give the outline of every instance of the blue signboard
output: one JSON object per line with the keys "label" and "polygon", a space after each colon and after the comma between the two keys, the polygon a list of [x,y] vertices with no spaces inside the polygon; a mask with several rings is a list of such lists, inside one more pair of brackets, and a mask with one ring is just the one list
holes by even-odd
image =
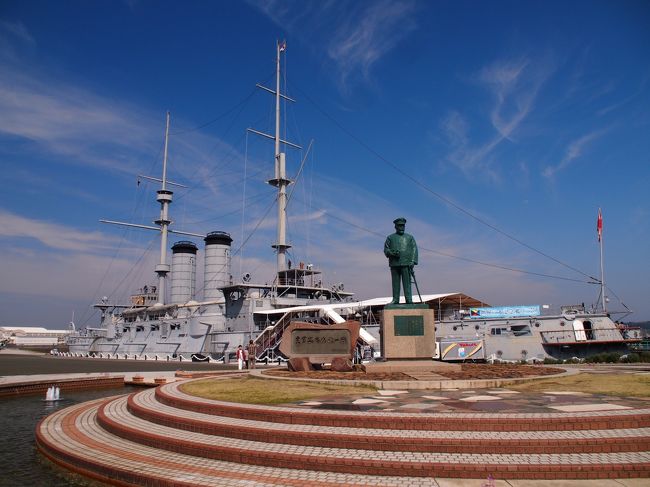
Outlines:
{"label": "blue signboard", "polygon": [[525,306],[514,306],[494,307],[470,308],[470,319],[505,318],[540,316],[540,305],[527,305]]}

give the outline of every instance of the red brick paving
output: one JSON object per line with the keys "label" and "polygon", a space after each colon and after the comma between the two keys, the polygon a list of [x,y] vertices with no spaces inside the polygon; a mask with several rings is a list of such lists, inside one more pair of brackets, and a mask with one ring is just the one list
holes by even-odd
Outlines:
{"label": "red brick paving", "polygon": [[179,390],[177,384],[171,384],[125,398],[112,398],[71,407],[53,414],[41,422],[37,429],[37,447],[51,460],[82,475],[118,485],[196,485],[202,483],[244,485],[436,485],[435,477],[464,478],[486,478],[489,474],[506,479],[588,479],[650,477],[650,409],[641,408],[585,413],[522,413],[354,411],[245,405],[188,397]]}

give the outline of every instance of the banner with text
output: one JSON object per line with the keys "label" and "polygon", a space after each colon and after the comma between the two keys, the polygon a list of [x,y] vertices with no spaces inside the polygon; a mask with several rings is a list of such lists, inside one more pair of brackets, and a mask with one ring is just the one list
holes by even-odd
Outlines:
{"label": "banner with text", "polygon": [[500,318],[539,316],[540,314],[540,305],[528,305],[526,306],[514,306],[494,307],[470,308],[470,318],[475,319]]}

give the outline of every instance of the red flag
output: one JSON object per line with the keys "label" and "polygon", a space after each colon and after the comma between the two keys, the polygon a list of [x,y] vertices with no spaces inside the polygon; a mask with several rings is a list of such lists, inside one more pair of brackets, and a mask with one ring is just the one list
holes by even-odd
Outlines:
{"label": "red flag", "polygon": [[603,225],[602,214],[601,209],[599,208],[598,214],[597,225],[598,240],[600,243],[602,236]]}

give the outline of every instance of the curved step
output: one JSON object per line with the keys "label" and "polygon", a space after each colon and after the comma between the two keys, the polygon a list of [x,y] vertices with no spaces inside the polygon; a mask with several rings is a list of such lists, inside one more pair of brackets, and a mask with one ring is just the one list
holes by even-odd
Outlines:
{"label": "curved step", "polygon": [[456,431],[568,431],[601,429],[626,429],[650,427],[650,409],[635,409],[600,412],[503,414],[499,413],[408,413],[326,410],[308,410],[292,407],[270,407],[251,404],[243,404],[199,398],[185,394],[181,389],[182,383],[173,383],[156,388],[155,392],[156,398],[162,404],[180,409],[217,416],[289,424],[317,425],[323,426],[401,430]]}
{"label": "curved step", "polygon": [[515,478],[607,478],[650,473],[650,452],[529,454],[413,452],[374,450],[357,450],[316,446],[288,445],[244,440],[181,430],[148,422],[129,413],[126,397],[103,404],[98,413],[99,424],[115,435],[146,445],[194,456],[262,466],[277,466],[312,471],[324,471],[345,473],[364,472],[373,475],[402,475],[414,477],[486,477],[490,474],[500,477]]}
{"label": "curved step", "polygon": [[98,425],[96,417],[100,405],[110,401],[98,400],[57,411],[40,422],[36,431],[37,446],[42,453],[52,461],[69,470],[90,478],[118,486],[153,485],[164,487],[194,487],[198,485],[221,485],[255,487],[274,485],[303,487],[307,485],[318,487],[325,487],[335,485],[358,486],[377,485],[400,487],[404,485],[437,486],[435,479],[349,474],[257,466],[189,456],[162,450],[126,440],[111,434]]}
{"label": "curved step", "polygon": [[334,427],[311,425],[278,423],[213,415],[174,408],[157,401],[153,389],[128,397],[128,411],[137,417],[157,424],[183,430],[261,442],[354,449],[414,452],[479,453],[483,452],[504,453],[583,453],[637,451],[650,450],[650,428],[605,430],[557,431],[499,431],[495,432],[473,431],[440,431],[403,429],[399,430]]}
{"label": "curved step", "polygon": [[[206,400],[186,395],[173,383],[154,390],[148,389],[129,396],[120,396],[77,405],[56,412],[39,422],[36,433],[38,449],[53,461],[84,476],[114,485],[158,485],[162,486],[219,485],[437,485],[435,478],[465,478],[486,479],[488,475],[506,479],[577,479],[650,477],[650,429],[644,427],[650,416],[648,409],[632,409],[593,413],[400,413],[392,411],[341,412],[332,410],[246,405]],[[587,429],[584,424],[603,427]],[[481,427],[487,421],[490,428]]]}

